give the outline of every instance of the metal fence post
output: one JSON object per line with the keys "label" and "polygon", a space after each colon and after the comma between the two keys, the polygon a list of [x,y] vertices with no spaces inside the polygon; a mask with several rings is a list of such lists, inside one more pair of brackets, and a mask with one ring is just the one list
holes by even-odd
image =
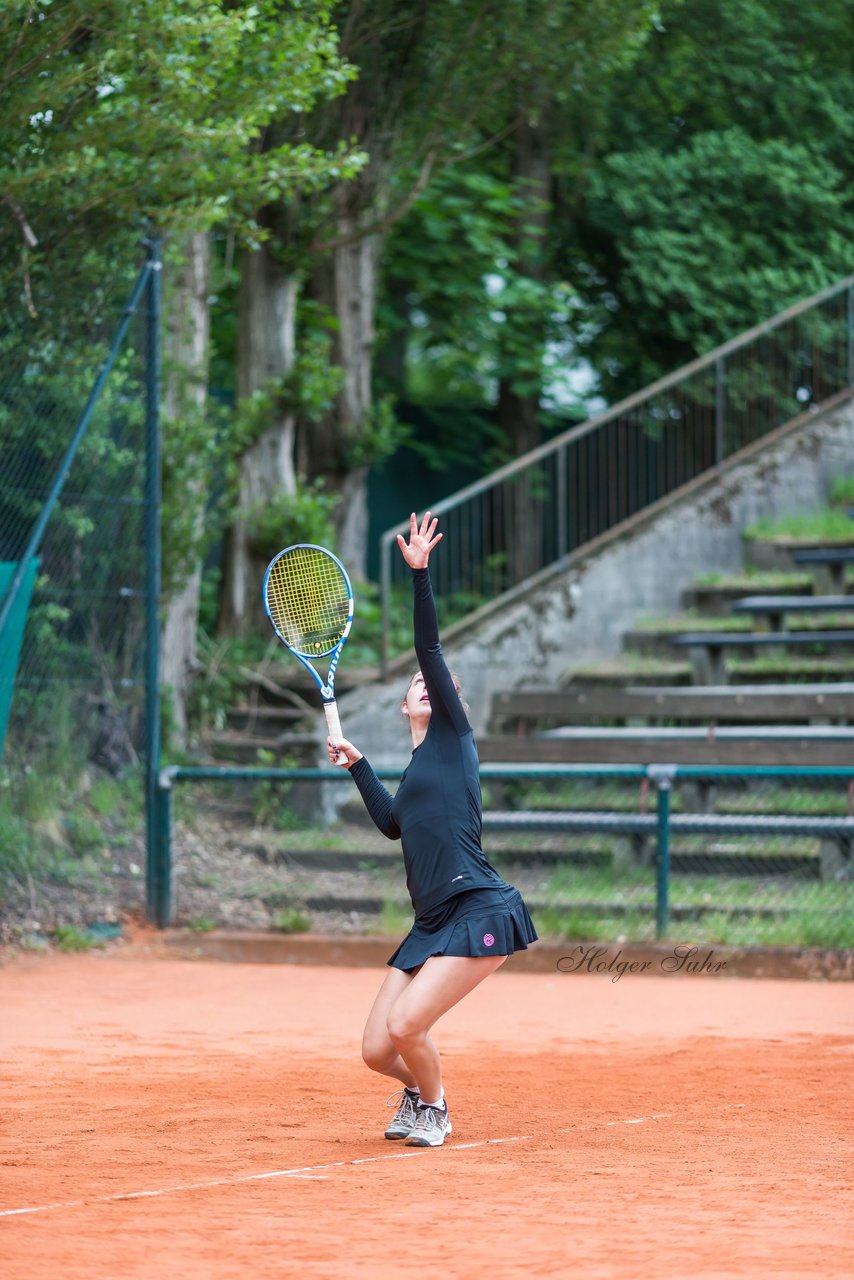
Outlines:
{"label": "metal fence post", "polygon": [[160,237],[152,228],[147,238],[148,275],[146,321],[146,420],[145,527],[146,564],[145,680],[146,764],[146,836],[147,858],[146,868],[147,914],[150,921],[162,924],[164,887],[161,876],[160,825],[158,819],[158,780],[160,769],[160,702],[159,679],[161,564],[160,533],[161,469],[159,417],[160,347]]}
{"label": "metal fence post", "polygon": [[562,445],[557,449],[556,460],[556,509],[557,529],[556,554],[559,559],[565,556],[568,550],[567,505],[567,445]]}
{"label": "metal fence post", "polygon": [[726,390],[726,366],[725,357],[719,357],[715,363],[715,464],[720,465],[725,459]]}
{"label": "metal fence post", "polygon": [[162,778],[158,783],[156,794],[156,817],[158,832],[157,892],[156,896],[157,904],[156,923],[159,928],[165,928],[173,922],[173,873],[171,839],[172,829],[173,794],[171,778],[167,778],[165,786]]}
{"label": "metal fence post", "polygon": [[677,771],[677,765],[654,765],[648,767],[648,775],[657,787],[658,844],[657,855],[656,906],[656,938],[660,939],[666,935],[669,921],[670,838],[670,802],[672,783]]}
{"label": "metal fence post", "polygon": [[390,542],[388,537],[384,535],[380,542],[380,595],[381,617],[380,652],[380,677],[384,680],[388,677],[390,646],[391,608],[391,563]]}

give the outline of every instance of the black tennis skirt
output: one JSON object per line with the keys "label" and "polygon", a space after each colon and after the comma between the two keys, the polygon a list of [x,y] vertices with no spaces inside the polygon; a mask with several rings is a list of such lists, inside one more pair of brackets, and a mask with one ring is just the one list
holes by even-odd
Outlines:
{"label": "black tennis skirt", "polygon": [[525,949],[538,938],[532,919],[518,890],[507,885],[501,888],[488,888],[469,890],[451,899],[427,922],[415,921],[412,929],[386,963],[390,966],[408,972],[424,963],[430,957],[440,955],[467,957],[506,956]]}

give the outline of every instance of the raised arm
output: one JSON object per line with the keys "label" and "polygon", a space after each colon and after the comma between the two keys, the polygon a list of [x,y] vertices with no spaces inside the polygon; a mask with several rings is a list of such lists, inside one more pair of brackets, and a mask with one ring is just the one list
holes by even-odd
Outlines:
{"label": "raised arm", "polygon": [[436,533],[437,519],[427,512],[419,528],[414,512],[410,518],[410,536],[408,544],[400,534],[397,540],[404,558],[413,571],[414,610],[413,614],[415,651],[430,700],[432,714],[448,721],[459,735],[469,732],[470,726],[454,680],[444,660],[439,636],[438,621],[428,566],[430,552],[443,536]]}

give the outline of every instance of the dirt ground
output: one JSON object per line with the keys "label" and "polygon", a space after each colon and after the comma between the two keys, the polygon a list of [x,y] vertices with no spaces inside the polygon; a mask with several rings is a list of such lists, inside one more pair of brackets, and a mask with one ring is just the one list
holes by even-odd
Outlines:
{"label": "dirt ground", "polygon": [[437,1025],[455,1134],[442,1150],[414,1150],[383,1140],[391,1084],[371,1074],[358,1058],[361,1025],[382,975],[379,969],[236,964],[178,958],[145,936],[103,952],[12,956],[0,969],[3,1120],[0,1129],[0,1272],[6,1280],[230,1279],[234,1277],[449,1277],[469,1280],[572,1276],[576,1279],[849,1277],[854,1271],[854,1165],[851,1154],[854,1084],[854,1002],[851,984],[682,976],[499,972]]}

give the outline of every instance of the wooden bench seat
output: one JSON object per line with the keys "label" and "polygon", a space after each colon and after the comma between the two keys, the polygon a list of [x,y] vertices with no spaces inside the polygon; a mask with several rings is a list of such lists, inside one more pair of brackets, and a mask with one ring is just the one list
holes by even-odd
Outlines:
{"label": "wooden bench seat", "polygon": [[695,682],[699,684],[726,684],[725,650],[739,649],[748,651],[757,647],[780,646],[820,646],[824,648],[844,648],[854,646],[854,630],[839,629],[835,630],[816,630],[761,632],[688,632],[672,636],[670,642],[673,646],[688,648],[691,652],[692,666]]}
{"label": "wooden bench seat", "polygon": [[514,732],[523,735],[539,727],[596,721],[669,720],[706,723],[724,721],[756,723],[780,721],[792,723],[825,720],[843,723],[854,719],[854,682],[704,686],[631,686],[620,689],[581,684],[550,690],[519,690],[494,695],[492,706],[492,724],[494,732]]}
{"label": "wooden bench seat", "polygon": [[854,613],[854,595],[837,594],[823,596],[815,595],[795,596],[773,595],[745,597],[731,604],[731,611],[735,613],[744,613],[767,618],[771,631],[782,631],[784,617],[789,614],[800,613]]}
{"label": "wooden bench seat", "polygon": [[662,731],[649,730],[627,734],[625,730],[612,729],[593,734],[587,731],[522,737],[506,735],[481,735],[477,741],[481,763],[548,765],[552,764],[627,765],[673,764],[715,767],[734,765],[851,767],[854,763],[854,731],[829,736],[815,737],[804,732],[804,726],[798,726],[786,733],[772,736],[768,728],[734,737],[721,728],[711,735],[706,731],[688,734],[661,736]]}
{"label": "wooden bench seat", "polygon": [[854,545],[843,545],[831,547],[797,548],[790,552],[793,562],[797,565],[806,565],[812,570],[816,590],[821,593],[842,593],[845,587],[847,566],[854,563]]}

